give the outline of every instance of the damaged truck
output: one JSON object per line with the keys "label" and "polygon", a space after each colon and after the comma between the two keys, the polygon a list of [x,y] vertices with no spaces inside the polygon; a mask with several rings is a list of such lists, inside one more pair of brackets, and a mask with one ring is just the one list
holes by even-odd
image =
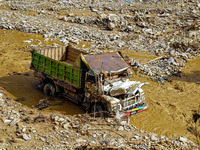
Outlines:
{"label": "damaged truck", "polygon": [[122,117],[132,115],[140,112],[147,109],[148,105],[142,101],[146,100],[144,92],[141,87],[149,83],[142,83],[138,81],[131,81],[129,78],[131,74],[131,68],[125,61],[121,53],[119,52],[112,52],[100,54],[89,54],[79,50],[70,45],[61,47],[53,48],[36,49],[32,51],[31,69],[34,70],[34,76],[40,78],[40,86],[43,90],[44,94],[53,97],[60,95],[72,101],[85,107],[88,113],[92,113],[96,116],[102,116],[107,115],[115,117]]}

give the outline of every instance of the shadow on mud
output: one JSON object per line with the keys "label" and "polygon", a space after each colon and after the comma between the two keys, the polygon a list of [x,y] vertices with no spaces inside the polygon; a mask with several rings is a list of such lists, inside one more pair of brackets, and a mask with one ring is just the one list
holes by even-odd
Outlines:
{"label": "shadow on mud", "polygon": [[188,131],[196,137],[196,141],[199,146],[200,142],[200,125],[199,127],[200,123],[200,104],[199,106],[199,110],[195,111],[194,112],[192,118],[193,125],[187,128]]}
{"label": "shadow on mud", "polygon": [[190,74],[191,73],[183,73],[182,72],[181,77],[174,77],[173,80],[183,81],[188,82],[194,82],[199,85],[200,85],[200,71],[194,71]]}
{"label": "shadow on mud", "polygon": [[32,72],[29,72],[25,73],[13,73],[8,76],[0,78],[0,86],[3,87],[16,97],[16,101],[18,101],[21,103],[30,107],[35,106],[39,103],[40,100],[44,99],[48,100],[49,104],[48,111],[53,111],[55,110],[63,113],[68,115],[81,114],[85,113],[85,111],[78,105],[66,99],[59,97],[54,98],[56,99],[50,99],[50,97],[46,97],[41,90],[37,89],[37,85],[39,82],[39,80],[32,75]]}

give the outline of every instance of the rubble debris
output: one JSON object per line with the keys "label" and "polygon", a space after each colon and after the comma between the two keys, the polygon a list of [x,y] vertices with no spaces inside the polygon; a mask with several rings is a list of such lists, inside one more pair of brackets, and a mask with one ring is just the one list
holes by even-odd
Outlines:
{"label": "rubble debris", "polygon": [[[34,143],[37,141],[37,145],[33,144],[35,148],[44,148],[49,149],[60,148],[58,149],[70,148],[74,149],[79,148],[98,148],[102,147],[107,148],[113,148],[117,149],[125,147],[129,149],[137,148],[156,149],[158,145],[166,149],[189,149],[187,148],[195,149],[199,149],[199,146],[195,145],[194,143],[183,137],[179,137],[178,139],[172,138],[168,138],[163,136],[159,136],[155,134],[141,131],[132,125],[127,124],[127,120],[120,120],[113,118],[109,118],[105,119],[101,118],[93,118],[86,114],[79,114],[79,117],[75,116],[67,116],[63,114],[52,112],[46,116],[41,115],[41,111],[35,111],[34,115],[30,115],[29,109],[25,108],[19,103],[11,99],[10,99],[8,104],[5,100],[0,103],[1,110],[0,113],[1,118],[14,118],[10,120],[13,121],[16,117],[22,120],[16,124],[17,128],[13,126],[9,126],[9,128],[13,128],[16,132],[17,137],[16,139],[15,134],[10,134],[10,131],[8,131],[10,135],[10,142],[17,144],[23,145],[24,148],[28,148],[33,147],[25,142]],[[23,120],[24,116],[30,116],[30,120],[34,120],[34,122],[27,122]],[[1,144],[7,143],[7,139],[3,138],[0,141]],[[56,130],[50,130],[49,126],[50,127],[56,127]],[[7,148],[13,148],[11,143]],[[4,93],[1,92],[3,100],[4,98]],[[12,112],[13,108],[17,112]],[[33,127],[33,124],[37,124],[37,125]],[[3,131],[7,133],[7,130]],[[23,108],[23,112],[21,109]]]}
{"label": "rubble debris", "polygon": [[34,106],[31,107],[36,107],[39,109],[37,110],[42,110],[48,108],[50,105],[51,107],[51,105],[48,100],[44,99],[40,99],[42,100],[39,100],[38,104]]}

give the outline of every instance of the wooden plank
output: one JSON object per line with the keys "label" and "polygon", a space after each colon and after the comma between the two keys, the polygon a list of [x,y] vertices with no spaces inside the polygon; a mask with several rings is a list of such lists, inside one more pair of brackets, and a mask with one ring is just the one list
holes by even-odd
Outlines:
{"label": "wooden plank", "polygon": [[[48,49],[46,50],[47,52],[47,57],[49,57],[50,53]],[[51,57],[50,56],[50,58],[51,58]]]}
{"label": "wooden plank", "polygon": [[52,48],[50,49],[51,53],[51,57],[53,60],[53,52]]}
{"label": "wooden plank", "polygon": [[58,60],[58,48],[55,48],[55,52],[56,58],[55,60]]}
{"label": "wooden plank", "polygon": [[44,52],[44,56],[48,56],[47,53],[48,52],[45,48]]}

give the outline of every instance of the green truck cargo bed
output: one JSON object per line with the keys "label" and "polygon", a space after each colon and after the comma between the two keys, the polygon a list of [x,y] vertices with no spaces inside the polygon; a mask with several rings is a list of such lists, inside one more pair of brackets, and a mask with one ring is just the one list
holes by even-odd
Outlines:
{"label": "green truck cargo bed", "polygon": [[70,53],[67,47],[60,47],[58,48],[50,48],[38,50],[33,50],[32,55],[31,69],[33,69],[36,71],[38,71],[45,74],[47,77],[58,80],[58,79],[63,81],[75,87],[80,88],[81,88],[81,72],[82,72],[80,68],[76,67],[73,65],[77,56],[80,55],[80,51],[72,50],[71,49]]}

